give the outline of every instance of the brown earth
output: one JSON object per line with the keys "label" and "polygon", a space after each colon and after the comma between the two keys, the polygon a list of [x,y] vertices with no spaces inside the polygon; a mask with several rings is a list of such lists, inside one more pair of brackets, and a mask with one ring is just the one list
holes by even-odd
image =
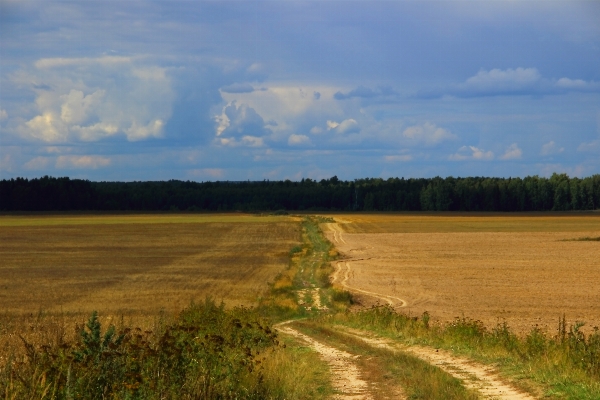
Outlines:
{"label": "brown earth", "polygon": [[[488,327],[505,320],[513,329],[522,332],[529,331],[535,324],[551,332],[556,329],[559,316],[566,315],[567,321],[584,320],[588,327],[600,325],[600,242],[564,240],[600,236],[600,219],[598,213],[566,216],[528,215],[524,216],[482,215],[471,216],[375,215],[335,215],[337,223],[324,225],[327,235],[346,260],[338,266],[338,276],[346,278],[347,287],[357,289],[356,293],[364,305],[390,302],[386,299],[400,299],[406,302],[404,310],[418,316],[427,310],[435,320],[446,321],[463,316],[483,321]],[[403,306],[400,301],[393,300],[396,306]]]}

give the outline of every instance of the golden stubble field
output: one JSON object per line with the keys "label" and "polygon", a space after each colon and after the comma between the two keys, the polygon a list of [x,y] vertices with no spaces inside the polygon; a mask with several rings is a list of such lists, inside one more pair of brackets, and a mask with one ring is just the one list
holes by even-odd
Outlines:
{"label": "golden stubble field", "polygon": [[[504,320],[517,331],[526,332],[536,325],[551,332],[557,327],[559,316],[565,315],[569,323],[577,320],[586,321],[587,327],[600,326],[600,241],[573,241],[568,239],[600,236],[600,213],[555,215],[551,214],[487,214],[458,215],[444,214],[425,215],[407,214],[388,214],[332,215],[338,223],[324,226],[328,236],[345,258],[352,259],[347,283],[352,287],[405,300],[408,306],[403,310],[415,315],[428,311],[435,320],[447,321],[463,316],[480,320],[491,327]],[[377,301],[373,296],[359,295],[360,299],[367,306]],[[343,233],[334,235],[334,229]]]}
{"label": "golden stubble field", "polygon": [[7,315],[32,314],[88,313],[98,309],[102,315],[154,315],[162,311],[177,312],[193,300],[200,301],[209,296],[228,305],[253,305],[278,273],[287,266],[289,250],[300,241],[300,225],[291,217],[259,216],[235,214],[227,215],[174,215],[159,214],[155,215],[84,215],[0,216],[0,313]]}

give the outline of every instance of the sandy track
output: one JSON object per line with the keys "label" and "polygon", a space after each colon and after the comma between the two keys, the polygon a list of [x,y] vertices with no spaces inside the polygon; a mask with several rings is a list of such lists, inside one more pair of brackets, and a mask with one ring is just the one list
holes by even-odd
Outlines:
{"label": "sandy track", "polygon": [[333,231],[333,240],[334,242],[339,244],[341,243],[346,244],[346,243],[342,236],[343,229],[337,224],[339,223],[329,223],[328,222],[327,227],[332,233]]}
{"label": "sandy track", "polygon": [[323,360],[329,365],[332,375],[332,385],[339,393],[333,398],[343,400],[357,400],[361,399],[366,400],[370,400],[374,397],[369,393],[367,382],[361,378],[361,374],[359,369],[353,360],[356,356],[341,350],[326,345],[306,335],[299,332],[284,323],[276,326],[276,329],[281,332],[297,338],[305,342],[320,355]]}
{"label": "sandy track", "polygon": [[[395,308],[400,308],[408,306],[408,302],[398,297],[385,295],[351,286],[348,283],[352,271],[351,266],[349,261],[343,260],[336,263],[336,270],[332,276],[333,283],[337,282],[348,291],[361,293],[382,300]],[[343,278],[341,280],[339,276],[343,274]]]}
{"label": "sandy track", "polygon": [[465,387],[478,391],[484,399],[515,400],[534,400],[534,397],[519,391],[502,380],[497,371],[492,367],[481,364],[465,358],[457,357],[446,351],[421,346],[399,347],[397,344],[390,340],[376,336],[367,332],[344,327],[341,331],[376,347],[395,352],[402,351],[415,356],[429,363],[438,367],[453,376],[462,381]]}
{"label": "sandy track", "polygon": [[[354,259],[350,260],[345,260],[339,261],[336,265],[336,270],[332,276],[332,280],[334,283],[339,282],[340,285],[351,292],[357,292],[382,300],[386,303],[395,308],[405,307],[408,305],[407,301],[395,296],[386,295],[362,289],[348,284],[352,270],[350,261],[357,261],[363,259]],[[327,227],[333,234],[333,241],[337,244],[347,244],[343,237],[343,229],[336,223],[328,223]],[[343,279],[339,276],[343,274]]]}

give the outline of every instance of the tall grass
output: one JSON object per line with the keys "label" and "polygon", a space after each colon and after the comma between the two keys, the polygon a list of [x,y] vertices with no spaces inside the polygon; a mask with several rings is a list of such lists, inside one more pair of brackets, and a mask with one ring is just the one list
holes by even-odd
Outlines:
{"label": "tall grass", "polygon": [[318,392],[318,385],[313,385],[305,378],[304,385],[294,386],[283,377],[284,371],[280,367],[303,362],[303,358],[285,348],[270,325],[253,309],[240,307],[228,310],[208,299],[200,304],[194,304],[182,311],[176,320],[156,331],[127,328],[117,329],[113,324],[103,329],[95,311],[74,340],[51,344],[22,341],[26,351],[23,357],[12,356],[0,366],[0,392],[7,398],[98,399],[112,398],[123,399],[231,399],[301,398],[307,393]]}
{"label": "tall grass", "polygon": [[399,341],[410,343],[419,343],[452,350],[460,354],[464,354],[484,362],[497,364],[504,373],[516,379],[518,384],[531,390],[540,390],[548,397],[583,399],[600,398],[600,333],[597,327],[589,335],[581,331],[583,323],[567,324],[565,317],[559,318],[556,334],[549,334],[535,327],[525,336],[515,334],[505,322],[489,329],[480,321],[463,317],[446,324],[431,324],[427,312],[418,318],[397,312],[388,306],[380,306],[353,313],[339,313],[335,315],[321,317],[319,321],[326,324],[342,324],[361,329],[371,330]]}

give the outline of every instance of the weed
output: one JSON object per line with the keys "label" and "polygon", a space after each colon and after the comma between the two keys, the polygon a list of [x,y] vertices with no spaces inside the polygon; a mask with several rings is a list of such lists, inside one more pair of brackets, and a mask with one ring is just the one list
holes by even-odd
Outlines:
{"label": "weed", "polygon": [[330,292],[332,293],[331,297],[332,301],[344,304],[349,306],[350,305],[354,304],[353,298],[351,293],[350,292],[345,290],[334,289]]}
{"label": "weed", "polygon": [[36,346],[24,340],[27,357],[21,362],[13,362],[4,370],[0,386],[1,391],[19,397],[28,394],[41,398],[51,393],[51,398],[81,398],[85,399],[120,398],[262,398],[270,390],[264,384],[262,363],[269,354],[277,350],[279,342],[276,332],[251,309],[241,307],[226,311],[223,304],[217,305],[209,298],[202,304],[193,304],[182,312],[176,321],[158,333],[127,328],[117,333],[112,325],[103,334],[96,311],[92,314],[76,341],[58,346]]}

